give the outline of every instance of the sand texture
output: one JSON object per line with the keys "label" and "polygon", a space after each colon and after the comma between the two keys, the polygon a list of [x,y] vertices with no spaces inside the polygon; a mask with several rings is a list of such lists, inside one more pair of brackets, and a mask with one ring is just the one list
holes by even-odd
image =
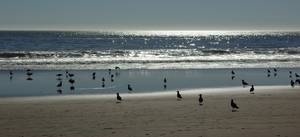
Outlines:
{"label": "sand texture", "polygon": [[[228,88],[222,90],[228,92],[225,94],[220,93],[208,94],[210,93],[203,94],[204,100],[204,105],[200,106],[198,102],[198,98],[197,94],[202,93],[202,90],[196,90],[190,93],[183,91],[181,93],[184,98],[180,101],[176,100],[175,90],[173,94],[141,96],[123,95],[124,101],[121,103],[116,103],[115,96],[87,98],[62,99],[56,100],[52,99],[32,100],[21,100],[5,98],[0,100],[0,136],[3,137],[106,137],[208,137],[233,137],[237,136],[252,137],[300,137],[300,88],[284,87],[256,87],[255,94],[249,94],[249,88],[238,88],[232,91]],[[232,112],[229,104],[232,97],[240,108],[237,112]]]}

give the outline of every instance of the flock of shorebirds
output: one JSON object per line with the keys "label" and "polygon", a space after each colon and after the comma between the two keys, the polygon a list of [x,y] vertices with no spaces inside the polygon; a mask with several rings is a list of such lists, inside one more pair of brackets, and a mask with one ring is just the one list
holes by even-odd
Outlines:
{"label": "flock of shorebirds", "polygon": [[[290,84],[294,89],[296,83],[300,85],[300,75],[291,71],[289,71]],[[65,74],[66,78],[68,78],[68,82],[71,84],[70,89],[71,90],[75,90],[75,86],[74,85],[75,81],[73,77],[76,76],[72,73],[71,73],[67,70],[66,69]],[[57,89],[57,93],[62,94],[62,90],[61,88],[63,85],[63,81],[62,77],[64,75],[60,73],[56,75],[58,82],[59,83],[55,86],[59,89]],[[110,81],[113,82],[114,82],[114,77],[120,73],[120,67],[115,67],[115,75],[113,74],[112,73],[112,69],[108,69],[108,72],[110,76]],[[273,72],[273,74],[276,78],[278,70],[275,67],[271,72],[271,69],[267,69],[267,77],[270,77],[272,72]],[[237,111],[237,109],[239,109],[238,105],[235,103],[233,99],[231,99],[230,104],[233,112]],[[27,79],[25,79],[30,81],[34,79],[32,77],[33,73],[32,70],[28,69],[26,71]],[[201,93],[200,95],[199,93],[199,99],[198,97],[199,105],[203,105],[204,100]],[[117,98],[117,103],[121,103],[123,100],[119,93],[117,92],[116,94]],[[181,95],[179,90],[176,91],[177,95],[177,100],[179,100],[179,101],[183,99],[182,95]],[[165,90],[167,87],[167,77],[163,78],[163,86]],[[241,81],[244,88],[247,86],[250,86],[250,84],[244,80],[242,79]],[[132,86],[129,84],[128,83],[127,88],[129,93],[131,93],[133,90]],[[253,84],[251,84],[251,86],[250,91],[249,89],[250,94],[254,94],[254,91],[255,89]],[[236,78],[236,74],[232,69],[231,74],[232,75],[231,78],[232,80]],[[102,83],[102,87],[105,87],[105,79],[104,77],[101,79]],[[95,80],[96,78],[96,72],[93,72],[92,75],[92,79]],[[9,71],[10,80],[13,76],[13,71]],[[293,75],[295,76],[295,80],[293,80]]]}

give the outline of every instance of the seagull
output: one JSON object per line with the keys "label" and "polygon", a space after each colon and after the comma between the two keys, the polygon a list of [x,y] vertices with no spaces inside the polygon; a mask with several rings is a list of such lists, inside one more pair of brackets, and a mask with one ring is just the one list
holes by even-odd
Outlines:
{"label": "seagull", "polygon": [[178,90],[177,91],[177,99],[180,100],[182,99],[182,97]]}
{"label": "seagull", "polygon": [[234,102],[232,98],[231,101],[232,112],[235,112],[237,108],[238,110],[239,108],[235,102]]}
{"label": "seagull", "polygon": [[234,80],[235,78],[235,76],[232,76],[231,79]]}
{"label": "seagull", "polygon": [[119,101],[122,101],[122,97],[118,94],[120,93],[116,93],[117,97],[118,102]]}
{"label": "seagull", "polygon": [[250,92],[252,94],[254,94],[254,85],[251,85]]}
{"label": "seagull", "polygon": [[234,75],[235,75],[235,73],[232,69],[231,74]]}
{"label": "seagull", "polygon": [[292,78],[292,71],[289,71],[289,78]]}
{"label": "seagull", "polygon": [[296,79],[295,81],[295,85],[296,83],[300,84],[300,79]]}
{"label": "seagull", "polygon": [[62,87],[62,81],[60,81],[57,85],[57,87]]}
{"label": "seagull", "polygon": [[199,94],[199,100],[198,98],[199,104],[199,105],[203,105],[203,101],[202,94]]}
{"label": "seagull", "polygon": [[69,79],[69,81],[72,85],[76,82],[75,81],[74,79]]}
{"label": "seagull", "polygon": [[92,79],[95,80],[96,76],[96,72],[93,72],[92,75]]}
{"label": "seagull", "polygon": [[71,73],[68,73],[68,74],[69,77],[73,77],[75,75]]}
{"label": "seagull", "polygon": [[62,94],[62,90],[60,88],[59,90],[58,88],[57,93]]}
{"label": "seagull", "polygon": [[167,87],[167,85],[165,84],[163,86],[165,90]]}
{"label": "seagull", "polygon": [[295,86],[295,82],[292,80],[291,79],[290,84],[293,88]]}
{"label": "seagull", "polygon": [[133,90],[130,84],[128,84],[128,90],[131,91]]}
{"label": "seagull", "polygon": [[244,88],[246,86],[249,85],[247,82],[244,81],[246,80],[242,80],[242,84]]}
{"label": "seagull", "polygon": [[33,73],[31,72],[27,72],[28,77],[29,76],[33,75]]}
{"label": "seagull", "polygon": [[11,71],[9,71],[10,76],[14,75],[13,74],[13,72]]}

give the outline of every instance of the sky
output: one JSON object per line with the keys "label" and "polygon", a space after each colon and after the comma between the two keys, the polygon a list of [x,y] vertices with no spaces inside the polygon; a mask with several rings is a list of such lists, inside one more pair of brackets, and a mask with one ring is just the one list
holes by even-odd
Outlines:
{"label": "sky", "polygon": [[274,30],[272,29],[281,30],[300,30],[300,0],[0,0],[0,29],[5,30],[28,30],[32,29],[51,30],[66,30],[70,29],[79,30],[83,29],[96,30]]}

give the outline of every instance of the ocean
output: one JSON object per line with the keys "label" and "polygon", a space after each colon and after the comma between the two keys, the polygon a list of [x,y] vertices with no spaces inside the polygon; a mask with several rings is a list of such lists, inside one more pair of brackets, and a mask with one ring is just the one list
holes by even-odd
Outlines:
{"label": "ocean", "polygon": [[[201,91],[207,88],[241,87],[241,79],[257,86],[290,86],[290,81],[298,79],[294,73],[300,74],[300,32],[248,31],[126,31],[102,32],[80,31],[0,31],[0,97],[36,96],[65,95],[100,94],[130,93],[163,92],[180,90],[195,89]],[[70,78],[65,75],[66,70],[76,76]],[[128,91],[128,84],[132,87],[133,91]],[[74,84],[70,83],[70,79],[76,80]],[[121,70],[114,70],[117,65]],[[232,69],[236,73],[233,78]],[[58,78],[56,74],[64,75]],[[28,75],[27,68],[32,74]],[[272,70],[269,74],[266,69]],[[93,79],[92,73],[96,73]],[[62,86],[56,86],[61,82]],[[248,87],[244,90],[248,93]],[[8,73],[12,71],[12,76]],[[162,81],[166,78],[167,82]],[[277,69],[276,73],[273,68]],[[112,69],[111,73],[108,69]]]}
{"label": "ocean", "polygon": [[56,70],[73,69],[77,70],[84,69],[106,69],[118,66],[123,69],[184,69],[219,68],[257,68],[274,67],[283,68],[300,66],[300,32],[270,31],[117,31],[107,32],[85,31],[0,31],[0,65],[2,70],[12,70],[33,69]]}

